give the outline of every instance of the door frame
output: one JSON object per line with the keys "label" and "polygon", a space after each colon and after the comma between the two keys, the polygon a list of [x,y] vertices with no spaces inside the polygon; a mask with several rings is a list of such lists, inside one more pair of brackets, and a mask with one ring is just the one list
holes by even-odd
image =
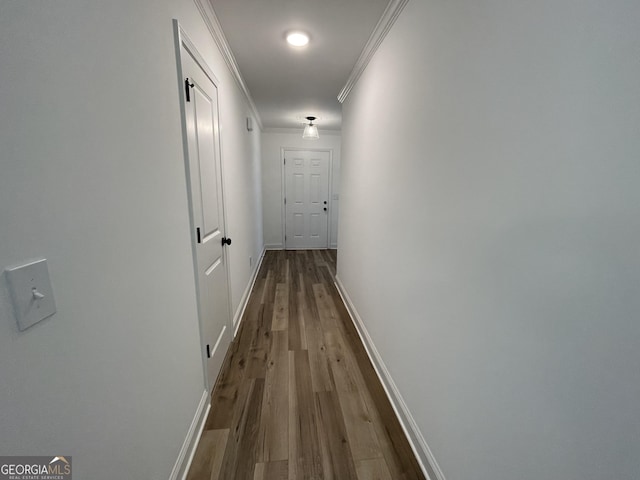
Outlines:
{"label": "door frame", "polygon": [[327,220],[328,224],[327,233],[327,244],[325,249],[329,249],[331,244],[331,237],[332,233],[331,222],[333,211],[333,149],[329,148],[286,147],[281,147],[280,166],[281,164],[281,211],[282,233],[282,249],[286,251],[286,208],[285,204],[286,192],[286,178],[285,157],[286,151],[298,151],[321,152],[325,152],[329,154],[328,189],[328,213]]}
{"label": "door frame", "polygon": [[[192,57],[219,92],[220,83],[214,73],[178,21],[174,18],[173,23],[177,69],[180,115],[183,149],[183,159],[185,171],[185,177],[191,241],[192,263],[195,285],[196,303],[200,341],[204,385],[210,395],[215,385],[208,385],[207,361],[202,314],[200,310],[200,298],[197,255],[196,246],[197,242],[196,231],[196,224],[191,203],[191,193],[189,155],[188,134],[186,126],[186,112],[184,102],[186,94],[182,64],[183,50]],[[224,236],[227,232],[227,214],[225,197],[224,164],[222,156],[222,139],[220,133],[221,129],[218,125],[218,137],[217,146],[221,178],[220,182],[222,203],[222,224],[224,231]],[[228,249],[222,248],[222,254],[224,259],[227,290],[225,297],[227,298],[229,317],[225,322],[233,340],[233,330],[231,310],[231,291],[229,283],[230,275]],[[218,97],[217,102],[218,113],[218,124],[220,121],[220,109]]]}

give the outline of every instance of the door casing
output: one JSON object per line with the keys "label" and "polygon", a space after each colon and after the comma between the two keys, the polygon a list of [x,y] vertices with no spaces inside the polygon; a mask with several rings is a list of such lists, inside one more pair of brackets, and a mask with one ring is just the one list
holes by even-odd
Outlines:
{"label": "door casing", "polygon": [[286,250],[286,208],[285,204],[286,190],[286,173],[285,164],[286,152],[291,151],[325,152],[329,154],[328,189],[328,213],[327,248],[331,246],[332,224],[331,220],[332,216],[333,188],[332,184],[333,174],[333,149],[321,148],[287,147],[281,147],[281,159],[280,163],[281,167],[281,211],[282,233],[282,248]]}

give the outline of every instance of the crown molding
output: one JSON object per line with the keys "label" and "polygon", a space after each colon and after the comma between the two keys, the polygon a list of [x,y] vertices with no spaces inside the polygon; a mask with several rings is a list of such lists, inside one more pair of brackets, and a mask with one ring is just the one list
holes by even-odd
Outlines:
{"label": "crown molding", "polygon": [[349,76],[345,85],[337,97],[340,103],[344,102],[352,89],[357,82],[373,56],[405,6],[409,0],[390,0],[385,10],[364,47]]}
{"label": "crown molding", "polygon": [[[292,134],[301,136],[304,128],[304,125],[299,128],[284,128],[272,127],[263,129],[261,133],[270,134]],[[341,136],[342,134],[341,130],[332,130],[318,129],[318,131],[321,136],[325,135],[330,136]],[[308,141],[314,141],[313,139]]]}
{"label": "crown molding", "polygon": [[208,0],[193,0],[200,13],[223,57],[232,75],[238,86],[243,93],[260,129],[263,130],[263,124],[257,109],[249,91],[243,79],[234,56],[231,50],[215,12],[210,4]]}

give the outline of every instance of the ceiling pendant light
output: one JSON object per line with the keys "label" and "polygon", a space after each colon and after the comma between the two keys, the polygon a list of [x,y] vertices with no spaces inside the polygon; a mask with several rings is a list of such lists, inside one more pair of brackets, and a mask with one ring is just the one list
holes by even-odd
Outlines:
{"label": "ceiling pendant light", "polygon": [[303,138],[306,139],[318,139],[319,137],[317,126],[314,125],[313,122],[317,118],[312,116],[305,117],[307,118],[305,119],[309,120],[309,124],[305,126],[303,134]]}

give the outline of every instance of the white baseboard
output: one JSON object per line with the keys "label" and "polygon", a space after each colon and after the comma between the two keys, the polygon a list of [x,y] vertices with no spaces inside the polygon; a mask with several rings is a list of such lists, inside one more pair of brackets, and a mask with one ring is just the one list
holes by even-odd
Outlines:
{"label": "white baseboard", "polygon": [[364,345],[368,355],[382,384],[404,432],[425,476],[429,480],[446,480],[444,475],[433,455],[397,387],[383,361],[377,349],[364,324],[340,279],[336,275],[336,286],[341,297]]}
{"label": "white baseboard", "polygon": [[266,249],[266,245],[263,249],[259,259],[256,263],[255,267],[250,280],[244,292],[242,297],[238,308],[234,316],[233,320],[234,330],[233,334],[234,339],[239,329],[241,321],[249,299],[251,292],[253,288],[265,254],[267,247]]}
{"label": "white baseboard", "polygon": [[[284,245],[280,243],[281,244],[265,244],[265,250],[281,250],[286,249]],[[302,247],[298,248],[290,248],[290,250],[302,250],[325,249],[324,247],[318,248],[311,248]],[[330,244],[328,248],[331,249],[337,249],[337,244]]]}
{"label": "white baseboard", "polygon": [[168,480],[185,480],[195,453],[204,426],[211,407],[210,398],[209,394],[205,389],[197,409],[190,427],[170,476]]}

